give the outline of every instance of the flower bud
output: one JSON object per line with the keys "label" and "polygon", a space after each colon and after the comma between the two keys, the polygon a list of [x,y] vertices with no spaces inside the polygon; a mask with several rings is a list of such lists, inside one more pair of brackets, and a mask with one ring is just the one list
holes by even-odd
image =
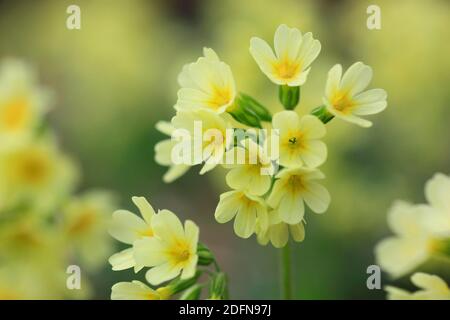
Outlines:
{"label": "flower bud", "polygon": [[299,102],[300,98],[300,88],[299,86],[295,87],[291,87],[286,85],[280,85],[279,88],[279,99],[280,101],[287,110],[291,110],[295,109],[295,108]]}
{"label": "flower bud", "polygon": [[209,265],[215,260],[214,256],[210,250],[204,245],[199,243],[198,246],[197,252],[198,258],[198,264],[201,265]]}
{"label": "flower bud", "polygon": [[244,109],[251,111],[262,121],[271,122],[272,120],[272,116],[266,107],[265,107],[260,103],[249,95],[242,93],[240,93],[238,98]]}
{"label": "flower bud", "polygon": [[226,298],[228,294],[227,291],[227,282],[226,275],[222,272],[218,272],[220,273],[215,274],[212,280],[210,289],[210,293],[211,299],[222,299]]}
{"label": "flower bud", "polygon": [[202,286],[199,284],[195,284],[189,288],[180,296],[179,300],[198,300],[200,297],[202,290]]}
{"label": "flower bud", "polygon": [[198,271],[197,271],[194,276],[188,279],[183,280],[179,278],[176,279],[171,282],[168,287],[169,287],[173,295],[182,291],[183,291],[192,286],[196,283],[202,272]]}
{"label": "flower bud", "polygon": [[238,99],[235,99],[234,105],[228,108],[227,111],[235,120],[247,126],[261,128],[261,125],[260,120],[256,114],[252,111],[247,109],[245,109],[244,105],[241,100],[237,98]]}

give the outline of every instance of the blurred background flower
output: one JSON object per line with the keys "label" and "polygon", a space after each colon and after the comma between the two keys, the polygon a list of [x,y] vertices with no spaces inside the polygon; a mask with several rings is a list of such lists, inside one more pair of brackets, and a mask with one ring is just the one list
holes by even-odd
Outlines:
{"label": "blurred background flower", "polygon": [[[123,201],[121,207],[131,206],[127,200],[134,194],[146,196],[156,208],[167,208],[179,214],[181,219],[195,219],[202,231],[201,240],[209,245],[231,280],[230,293],[233,298],[277,298],[277,249],[259,246],[254,238],[246,240],[235,237],[229,224],[216,224],[214,214],[219,195],[227,189],[220,168],[201,177],[196,168],[172,184],[164,184],[161,179],[166,169],[154,162],[154,145],[165,136],[153,128],[158,120],[170,120],[178,86],[176,78],[183,65],[196,59],[203,46],[212,47],[231,68],[238,88],[253,95],[273,111],[283,109],[277,100],[277,88],[259,71],[248,50],[250,37],[257,36],[271,43],[274,29],[284,23],[305,32],[311,31],[322,44],[322,50],[308,76],[297,112],[304,114],[321,104],[327,71],[338,62],[346,69],[355,61],[361,61],[373,67],[374,75],[371,86],[384,88],[388,94],[389,106],[386,111],[373,117],[374,125],[370,130],[359,129],[342,121],[331,121],[325,141],[328,147],[329,161],[321,168],[327,176],[326,185],[333,199],[328,210],[323,216],[310,215],[306,240],[295,246],[297,298],[385,298],[384,291],[368,290],[366,286],[366,267],[374,263],[373,246],[388,233],[385,213],[395,198],[424,202],[423,184],[435,172],[449,173],[450,99],[446,85],[450,80],[450,45],[444,40],[450,37],[450,4],[446,0],[307,1],[283,0],[258,2],[233,0],[225,1],[179,0],[161,1],[76,1],[81,9],[81,30],[69,30],[65,28],[66,10],[71,1],[0,1],[0,58],[20,58],[39,71],[39,83],[53,90],[50,123],[57,135],[58,151],[45,152],[49,166],[64,150],[76,159],[83,178],[77,189],[82,192],[93,187],[114,190]],[[24,250],[13,250],[13,242],[0,252],[0,256],[27,252],[27,246],[39,245],[43,253],[35,263],[17,269],[14,291],[2,287],[10,288],[9,268],[0,267],[0,293],[21,296],[29,277],[39,279],[39,283],[53,285],[55,291],[35,289],[35,296],[49,297],[54,292],[66,294],[64,272],[68,261],[55,256],[59,250],[67,254],[69,246],[98,240],[60,242],[54,231],[19,233],[35,221],[1,219],[1,237],[13,237]],[[127,272],[113,273],[106,260],[98,263],[92,283],[94,298],[109,298],[112,283],[131,278]],[[367,30],[367,6],[377,4],[381,9],[381,30]],[[407,276],[392,283],[386,275],[382,281],[409,290],[414,289]],[[431,265],[422,271],[450,278],[450,274]],[[4,180],[0,180],[0,208],[12,199],[5,196]],[[50,273],[46,268],[60,268],[63,279],[46,279]],[[86,239],[97,239],[97,230]],[[71,183],[65,181],[70,194]],[[31,250],[34,257],[40,251]]]}

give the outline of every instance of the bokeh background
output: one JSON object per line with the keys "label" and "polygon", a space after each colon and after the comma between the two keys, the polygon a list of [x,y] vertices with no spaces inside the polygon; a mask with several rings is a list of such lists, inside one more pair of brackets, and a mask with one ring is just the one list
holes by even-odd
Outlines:
{"label": "bokeh background", "polygon": [[[308,213],[306,241],[294,246],[296,299],[380,299],[386,297],[382,290],[368,290],[366,268],[374,262],[373,247],[387,233],[386,212],[395,199],[424,202],[423,185],[435,172],[450,173],[449,137],[450,133],[450,42],[450,3],[444,0],[298,1],[291,0],[243,1],[237,0],[215,1],[187,0],[148,1],[130,0],[13,1],[3,0],[0,4],[0,58],[15,57],[30,63],[38,70],[39,82],[54,91],[54,106],[48,117],[64,150],[77,160],[83,176],[79,189],[103,188],[114,191],[119,207],[133,209],[130,196],[145,195],[155,208],[169,208],[183,219],[192,219],[201,227],[200,237],[215,253],[222,268],[229,274],[231,297],[239,299],[262,298],[278,298],[278,252],[275,248],[258,246],[254,237],[244,240],[236,237],[230,224],[221,225],[215,222],[213,214],[221,192],[227,190],[221,169],[198,176],[199,168],[191,169],[188,174],[171,184],[162,183],[162,176],[166,169],[155,164],[153,147],[163,136],[154,128],[155,122],[172,118],[177,88],[176,77],[182,66],[200,56],[203,45],[214,48],[221,58],[231,66],[239,89],[254,96],[275,111],[282,108],[277,101],[276,88],[259,70],[248,51],[250,37],[256,35],[271,41],[276,27],[282,23],[313,33],[322,43],[322,50],[302,91],[302,100],[297,112],[305,113],[321,103],[327,72],[332,65],[339,62],[346,67],[359,60],[374,67],[373,87],[383,87],[388,93],[388,110],[372,118],[375,124],[371,129],[362,129],[340,121],[331,121],[326,139],[330,157],[322,168],[327,176],[325,183],[332,196],[331,206],[324,216]],[[109,298],[111,285],[116,282],[135,278],[132,272],[112,272],[106,259],[100,269],[87,274],[92,284],[92,298]],[[81,30],[66,30],[66,7],[74,3],[81,7]],[[367,30],[367,6],[375,3],[381,7],[382,30]],[[384,274],[382,282],[409,287],[407,279],[392,281]],[[31,269],[27,276],[34,278]]]}

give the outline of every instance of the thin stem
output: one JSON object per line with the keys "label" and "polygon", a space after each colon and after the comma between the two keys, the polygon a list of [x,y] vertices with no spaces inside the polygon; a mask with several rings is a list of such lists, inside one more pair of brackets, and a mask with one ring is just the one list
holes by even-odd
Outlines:
{"label": "thin stem", "polygon": [[292,292],[291,269],[291,253],[290,246],[289,242],[288,242],[285,247],[281,249],[281,272],[282,294],[282,298],[286,300],[288,300],[292,299]]}

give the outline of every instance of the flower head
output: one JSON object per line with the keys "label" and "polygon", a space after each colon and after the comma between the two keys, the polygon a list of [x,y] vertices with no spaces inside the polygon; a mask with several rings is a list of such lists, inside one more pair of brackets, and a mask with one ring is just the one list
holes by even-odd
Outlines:
{"label": "flower head", "polygon": [[[233,189],[246,191],[250,195],[262,196],[270,189],[274,168],[270,159],[266,154],[263,148],[251,139],[246,139],[241,142],[241,146],[237,146],[226,152],[225,156],[227,164],[223,166],[231,169],[226,176],[226,182]],[[228,164],[227,158],[233,159],[233,164]]]}
{"label": "flower head", "polygon": [[326,188],[316,181],[325,177],[322,172],[317,169],[300,168],[284,169],[278,174],[271,193],[268,199],[268,204],[273,208],[277,210],[282,222],[290,224],[298,224],[303,220],[305,211],[304,202],[316,213],[322,213],[326,211],[330,202],[330,196]]}
{"label": "flower head", "polygon": [[196,62],[185,65],[178,78],[181,88],[178,92],[178,99],[175,108],[181,110],[203,109],[212,111],[216,113],[222,113],[226,111],[228,107],[233,104],[236,95],[235,82],[230,67],[219,59],[216,53],[211,48],[204,48],[204,57],[200,57]]}
{"label": "flower head", "polygon": [[237,235],[242,238],[249,238],[255,231],[257,223],[261,225],[261,228],[266,229],[268,226],[268,222],[267,207],[265,203],[261,198],[247,194],[246,192],[237,190],[222,193],[215,212],[215,218],[220,223],[225,223],[235,218],[234,223],[234,230]]}
{"label": "flower head", "polygon": [[296,224],[289,224],[282,222],[280,215],[277,211],[273,211],[269,213],[269,226],[265,230],[263,226],[257,225],[257,236],[258,242],[262,245],[267,245],[270,241],[273,246],[277,248],[282,248],[288,243],[289,239],[289,233],[295,242],[302,242],[305,236],[304,221]]}
{"label": "flower head", "polygon": [[450,300],[450,290],[448,286],[444,280],[437,276],[419,272],[414,274],[411,278],[411,282],[421,289],[413,293],[394,287],[388,286],[384,289],[388,292],[388,299],[391,300]]}
{"label": "flower head", "polygon": [[384,110],[387,106],[386,98],[387,94],[385,90],[381,89],[373,89],[365,91],[372,78],[372,68],[360,62],[356,62],[342,75],[342,66],[339,64],[336,65],[329,71],[325,91],[325,96],[323,100],[328,112],[337,117],[364,127],[369,127],[373,124],[369,121],[361,118],[359,116],[369,115],[378,113]]}
{"label": "flower head", "polygon": [[250,43],[250,52],[261,70],[271,81],[278,85],[301,86],[306,82],[311,63],[316,59],[321,49],[320,41],[314,39],[311,32],[302,35],[298,29],[289,27],[283,24],[276,29],[274,40],[275,54],[265,40],[255,37],[251,38]]}
{"label": "flower head", "polygon": [[154,237],[146,237],[135,241],[133,245],[134,258],[137,268],[148,267],[152,268],[146,272],[146,278],[149,283],[156,285],[172,279],[181,274],[181,279],[187,279],[193,277],[195,273],[198,258],[197,253],[197,246],[199,234],[199,230],[196,224],[189,220],[185,222],[184,228],[177,216],[169,210],[161,210],[159,213],[154,215],[151,222]]}
{"label": "flower head", "polygon": [[298,167],[304,164],[309,167],[316,167],[324,163],[327,157],[327,149],[325,143],[320,140],[326,133],[325,125],[318,119],[314,116],[310,115],[305,115],[301,119],[295,111],[282,111],[274,115],[272,122],[273,128],[279,130],[279,157],[278,161],[282,166],[289,167]]}

